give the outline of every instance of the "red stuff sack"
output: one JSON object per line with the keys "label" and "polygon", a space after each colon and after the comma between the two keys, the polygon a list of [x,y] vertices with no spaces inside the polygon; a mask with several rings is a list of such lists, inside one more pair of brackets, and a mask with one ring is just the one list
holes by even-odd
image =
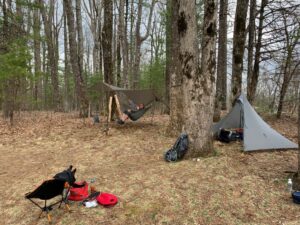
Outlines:
{"label": "red stuff sack", "polygon": [[107,207],[109,206],[113,206],[118,203],[118,199],[115,195],[108,193],[100,193],[100,195],[98,195],[96,199],[97,199],[98,203],[102,205]]}
{"label": "red stuff sack", "polygon": [[70,195],[68,196],[68,200],[75,201],[81,201],[85,199],[89,196],[88,189],[88,183],[84,181],[82,182],[75,182],[71,188],[70,191]]}

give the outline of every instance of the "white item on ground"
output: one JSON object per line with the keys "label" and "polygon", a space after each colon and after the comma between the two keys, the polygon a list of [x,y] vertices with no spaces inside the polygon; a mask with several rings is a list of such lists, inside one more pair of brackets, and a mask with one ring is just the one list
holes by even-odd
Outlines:
{"label": "white item on ground", "polygon": [[96,198],[95,200],[86,202],[84,203],[86,208],[96,207],[98,204]]}

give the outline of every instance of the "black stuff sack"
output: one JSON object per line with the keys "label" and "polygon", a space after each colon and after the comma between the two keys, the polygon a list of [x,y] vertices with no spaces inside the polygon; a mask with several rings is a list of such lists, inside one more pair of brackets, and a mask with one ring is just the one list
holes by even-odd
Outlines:
{"label": "black stuff sack", "polygon": [[243,131],[241,129],[237,130],[231,130],[221,129],[218,136],[218,140],[222,142],[228,143],[232,141],[243,140]]}
{"label": "black stuff sack", "polygon": [[175,143],[172,148],[167,151],[164,155],[165,160],[168,162],[175,162],[183,158],[186,153],[188,149],[188,136],[186,133],[182,133],[177,139]]}

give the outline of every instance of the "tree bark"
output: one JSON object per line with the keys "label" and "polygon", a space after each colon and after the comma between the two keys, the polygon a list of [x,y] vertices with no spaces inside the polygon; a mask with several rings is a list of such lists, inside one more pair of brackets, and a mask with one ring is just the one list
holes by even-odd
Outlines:
{"label": "tree bark", "polygon": [[113,1],[109,0],[104,0],[104,21],[102,35],[103,58],[104,62],[104,79],[106,83],[112,84],[114,83],[113,72],[112,52],[112,48],[113,18]]}
{"label": "tree bark", "polygon": [[57,61],[55,55],[55,50],[52,26],[53,21],[54,5],[54,0],[50,0],[50,7],[49,12],[46,12],[46,9],[43,0],[40,0],[41,10],[44,25],[48,54],[49,65],[50,69],[51,78],[51,82],[53,90],[52,91],[53,101],[55,109],[55,111],[60,111],[62,110],[61,105],[61,97],[59,89],[58,72],[58,68]]}
{"label": "tree bark", "polygon": [[[68,39],[67,20],[67,16],[65,11],[63,12],[64,26],[64,99],[65,97],[64,104],[64,111],[70,111],[72,107],[70,106],[72,105],[70,84],[70,77],[71,73],[69,57],[70,54],[68,46],[69,44]],[[65,4],[65,2],[62,3]]]}
{"label": "tree bark", "polygon": [[79,60],[78,51],[77,53],[78,46],[76,42],[76,35],[74,17],[73,9],[71,0],[65,0],[65,11],[67,16],[67,20],[69,33],[69,40],[70,58],[72,67],[72,71],[74,75],[76,91],[77,96],[80,102],[80,116],[85,118],[88,114],[88,101],[86,97],[85,90],[85,86],[83,78],[83,75],[79,67]]}
{"label": "tree bark", "polygon": [[48,100],[48,76],[49,66],[47,65],[46,48],[46,44],[44,40],[41,44],[42,44],[42,70],[44,75],[42,79],[43,79],[42,85],[43,93],[43,97],[42,95],[43,101],[43,107],[44,109],[48,109],[48,104],[47,106]]}
{"label": "tree bark", "polygon": [[[172,13],[173,9],[172,8],[172,0],[167,0],[166,11],[166,37],[165,42],[166,54],[166,58],[165,77],[165,100],[168,105],[170,104],[170,81],[172,64],[171,63],[171,55],[173,54],[171,51],[172,47],[171,49],[172,43],[171,45],[172,39]],[[167,109],[166,113],[168,114],[170,113],[169,109]]]}
{"label": "tree bark", "polygon": [[215,55],[216,33],[216,8],[217,6],[215,0],[206,0],[204,4],[203,38],[202,41],[202,51],[201,68],[199,68],[199,57],[197,45],[197,38],[196,9],[194,0],[179,0],[179,13],[177,23],[179,35],[179,58],[180,70],[178,71],[182,77],[183,109],[184,120],[183,123],[184,129],[189,136],[189,150],[186,157],[196,157],[210,154],[213,150],[212,145],[212,140],[210,132],[212,121],[214,97],[214,92],[213,90],[216,65]]}
{"label": "tree bark", "polygon": [[134,0],[131,0],[130,5],[130,31],[129,35],[130,40],[129,49],[129,67],[128,86],[130,89],[133,85],[132,86],[133,74],[133,64],[135,59],[134,50],[135,42],[134,35],[134,31],[135,13]]}
{"label": "tree bark", "polygon": [[121,56],[121,49],[123,38],[122,26],[124,26],[124,0],[120,0],[119,9],[118,23],[118,27],[117,32],[118,32],[117,39],[117,50],[116,48],[117,54],[117,67],[116,71],[117,79],[117,86],[122,86],[121,68],[122,57]]}
{"label": "tree bark", "polygon": [[218,55],[217,72],[216,91],[216,95],[213,120],[215,121],[219,121],[220,119],[221,113],[221,109],[226,111],[227,105],[226,107],[227,91],[227,22],[228,4],[228,0],[220,0],[219,24],[219,28],[218,49]]}
{"label": "tree bark", "polygon": [[248,66],[247,73],[247,97],[250,102],[249,96],[250,98],[250,85],[253,75],[253,61],[254,43],[256,27],[255,23],[256,15],[256,0],[250,0],[250,8],[249,21],[248,30],[249,28],[248,37],[248,63],[247,68]]}
{"label": "tree bark", "polygon": [[232,68],[232,82],[231,86],[232,86],[231,90],[233,99],[235,99],[241,93],[242,87],[242,82],[243,62],[243,58],[245,46],[246,34],[246,21],[248,8],[248,4],[249,0],[238,0],[237,3],[235,17],[234,25],[233,44]]}
{"label": "tree bark", "polygon": [[182,90],[181,85],[182,87],[182,78],[180,72],[179,57],[179,38],[178,27],[177,20],[178,22],[179,4],[179,0],[170,0],[172,10],[170,12],[171,21],[170,28],[170,40],[169,44],[171,49],[170,50],[171,54],[169,60],[170,68],[169,66],[170,72],[169,70],[170,76],[170,122],[168,128],[168,133],[176,135],[181,132],[182,128],[184,115],[183,114],[183,107]]}
{"label": "tree bark", "polygon": [[[123,83],[126,88],[130,87],[129,86],[129,79],[128,75],[129,69],[129,62],[128,37],[127,33],[128,21],[128,16],[129,4],[128,0],[125,0],[126,5],[125,6],[126,8],[125,15],[124,17],[124,3],[123,6],[121,9],[121,13],[120,14],[121,18],[124,18],[124,21],[122,20],[120,28],[121,30],[121,46],[122,50],[123,68]],[[124,0],[119,0],[122,1]]]}
{"label": "tree bark", "polygon": [[[35,70],[34,77],[34,85],[33,96],[35,103],[35,104],[37,108],[38,98],[38,89],[41,73],[41,47],[40,38],[41,40],[40,33],[40,16],[39,9],[34,9],[33,16],[33,26],[34,46],[34,72]],[[38,4],[39,0],[35,0],[35,3]]]}
{"label": "tree bark", "polygon": [[76,0],[76,28],[77,30],[78,46],[77,50],[78,54],[78,62],[80,73],[83,77],[83,58],[84,54],[83,39],[82,23],[81,8],[81,0]]}
{"label": "tree bark", "polygon": [[[300,92],[298,95],[298,178],[300,181]],[[300,184],[299,185],[300,187]]]}
{"label": "tree bark", "polygon": [[[120,0],[120,4],[119,27],[119,33],[120,49],[122,53],[120,56],[122,58],[123,62],[123,66],[122,83],[125,87],[129,87],[128,72],[129,68],[128,49],[127,31],[128,19],[128,10],[129,6],[128,4],[128,0]],[[124,12],[124,7],[126,7],[126,12],[125,14]],[[126,6],[125,5],[126,2]]]}

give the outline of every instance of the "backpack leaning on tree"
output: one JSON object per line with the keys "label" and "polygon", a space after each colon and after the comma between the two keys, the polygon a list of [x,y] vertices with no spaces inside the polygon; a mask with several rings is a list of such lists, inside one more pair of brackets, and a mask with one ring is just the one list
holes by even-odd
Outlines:
{"label": "backpack leaning on tree", "polygon": [[164,155],[164,159],[168,162],[175,162],[183,158],[186,153],[188,149],[188,136],[186,133],[182,133],[177,139],[175,143],[172,148],[167,151]]}

